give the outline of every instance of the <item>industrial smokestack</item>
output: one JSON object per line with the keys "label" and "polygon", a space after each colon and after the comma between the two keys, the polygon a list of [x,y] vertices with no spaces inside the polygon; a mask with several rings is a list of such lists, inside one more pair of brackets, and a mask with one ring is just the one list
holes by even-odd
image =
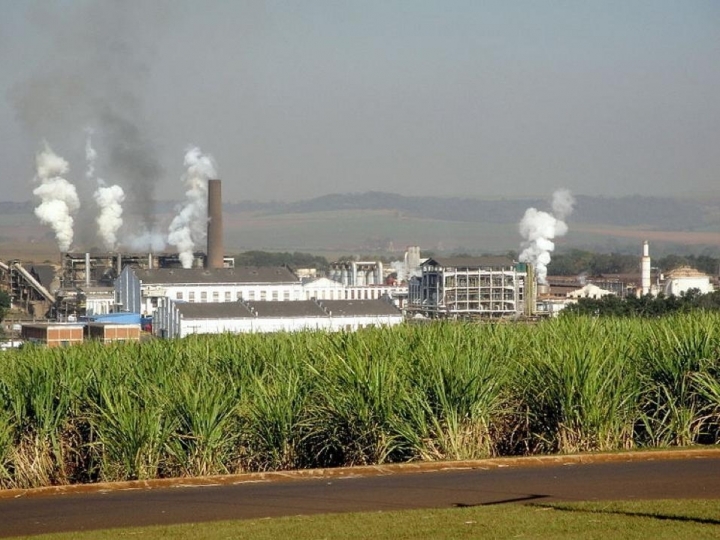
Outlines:
{"label": "industrial smokestack", "polygon": [[641,295],[644,296],[650,293],[651,289],[651,259],[649,253],[649,245],[647,239],[643,244],[643,249],[641,261]]}
{"label": "industrial smokestack", "polygon": [[207,258],[206,267],[210,269],[223,268],[224,264],[223,230],[222,211],[221,180],[217,179],[212,179],[208,181],[208,212],[207,235]]}

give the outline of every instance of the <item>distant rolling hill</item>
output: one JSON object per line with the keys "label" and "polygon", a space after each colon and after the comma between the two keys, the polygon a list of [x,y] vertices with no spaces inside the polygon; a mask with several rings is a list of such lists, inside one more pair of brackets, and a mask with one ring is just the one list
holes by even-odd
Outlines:
{"label": "distant rolling hill", "polygon": [[[333,194],[291,203],[261,203],[245,202],[225,205],[228,218],[237,220],[238,231],[245,230],[244,239],[259,241],[260,229],[267,227],[274,229],[273,239],[267,238],[263,241],[280,249],[290,249],[294,245],[312,246],[316,250],[367,252],[397,249],[413,243],[434,251],[503,252],[519,249],[520,239],[517,226],[527,207],[549,210],[550,201],[537,199],[491,199],[420,197],[380,192],[359,193]],[[706,199],[700,200],[639,196],[617,197],[597,197],[577,195],[575,209],[568,221],[570,231],[566,237],[557,239],[558,249],[576,247],[602,251],[636,252],[642,239],[652,240],[654,253],[720,252],[720,205],[717,200]],[[243,224],[240,216],[254,216],[251,221]]]}
{"label": "distant rolling hill", "polygon": [[[255,249],[291,251],[310,251],[331,256],[347,253],[400,253],[407,245],[418,245],[424,249],[441,252],[496,253],[518,250],[521,242],[517,225],[528,206],[549,211],[549,200],[525,198],[492,199],[421,197],[379,192],[333,194],[296,202],[266,202],[244,201],[224,204],[226,250],[230,253]],[[575,210],[568,220],[569,234],[557,241],[559,250],[575,247],[603,251],[636,252],[642,239],[652,240],[654,253],[720,253],[720,205],[716,199],[697,200],[639,196],[619,197],[594,197],[577,195]],[[54,252],[52,234],[37,222],[33,214],[34,202],[0,202],[0,259],[28,248],[37,259],[36,252]],[[155,205],[159,223],[170,222],[177,203],[166,200]]]}

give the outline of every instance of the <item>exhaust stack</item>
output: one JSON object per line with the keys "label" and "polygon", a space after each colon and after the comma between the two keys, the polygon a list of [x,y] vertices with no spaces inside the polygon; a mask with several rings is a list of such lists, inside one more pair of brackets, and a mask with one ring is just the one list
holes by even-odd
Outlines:
{"label": "exhaust stack", "polygon": [[647,239],[643,244],[643,249],[641,261],[641,295],[644,296],[651,292],[651,259],[649,253],[649,245]]}
{"label": "exhaust stack", "polygon": [[212,179],[208,181],[208,213],[207,236],[207,251],[206,268],[210,269],[223,268],[224,264],[223,230],[222,211],[221,180],[217,179]]}

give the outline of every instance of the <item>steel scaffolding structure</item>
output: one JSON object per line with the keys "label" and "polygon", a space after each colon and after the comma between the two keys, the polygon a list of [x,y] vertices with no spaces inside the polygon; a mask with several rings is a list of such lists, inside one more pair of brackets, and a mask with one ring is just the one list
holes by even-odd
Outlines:
{"label": "steel scaffolding structure", "polygon": [[525,313],[527,308],[525,298],[527,271],[524,265],[519,265],[504,257],[454,257],[449,258],[431,258],[421,265],[422,275],[411,284],[408,309],[432,318],[461,318],[484,317],[492,318],[517,316]]}

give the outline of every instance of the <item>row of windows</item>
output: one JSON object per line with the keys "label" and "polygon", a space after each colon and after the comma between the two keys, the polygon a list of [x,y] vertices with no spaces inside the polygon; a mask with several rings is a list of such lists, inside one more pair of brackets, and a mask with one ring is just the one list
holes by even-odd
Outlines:
{"label": "row of windows", "polygon": [[327,290],[307,291],[305,293],[306,301],[314,297],[320,300],[370,300],[379,298],[386,292],[381,289],[361,289],[357,290],[353,289],[340,289]]}
{"label": "row of windows", "polygon": [[[195,291],[189,291],[186,296],[183,290],[176,292],[176,300],[194,302],[220,302],[221,296],[219,291],[213,291],[209,299],[207,291],[201,291],[197,296]],[[225,302],[239,301],[244,299],[242,291],[236,291],[234,299],[231,291],[224,291],[223,300]],[[256,291],[248,291],[246,299],[252,301],[257,299],[263,301],[268,300],[267,291],[260,291],[256,298]],[[279,291],[276,290],[271,293],[270,299],[276,301],[280,300]],[[290,291],[283,291],[283,300],[290,301]]]}
{"label": "row of windows", "polygon": [[[269,295],[266,291],[259,291],[258,295],[255,291],[247,291],[245,297],[242,292],[236,291],[234,299],[232,291],[224,291],[222,297],[220,291],[213,291],[209,296],[207,291],[202,291],[198,294],[194,291],[176,291],[175,300],[194,302],[218,302],[222,301],[227,302],[244,300],[253,301],[257,300],[262,301],[271,300],[276,301],[280,300],[280,292],[276,290]],[[375,299],[379,298],[382,291],[375,289],[370,290],[352,290],[306,291],[305,296],[308,301],[312,296],[322,300],[346,299],[345,300]],[[285,302],[291,300],[291,291],[283,291],[282,298]]]}

